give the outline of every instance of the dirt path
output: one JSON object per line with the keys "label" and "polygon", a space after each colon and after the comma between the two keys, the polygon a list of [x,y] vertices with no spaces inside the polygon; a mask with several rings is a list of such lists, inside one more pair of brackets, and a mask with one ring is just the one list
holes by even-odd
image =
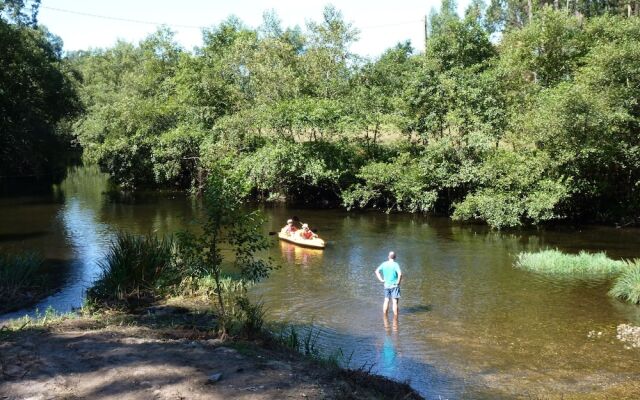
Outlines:
{"label": "dirt path", "polygon": [[[110,327],[103,329],[79,329],[75,326],[56,329],[22,331],[11,335],[0,344],[0,399],[72,399],[76,398],[109,399],[276,399],[297,398],[301,399],[374,398],[420,398],[403,385],[357,373],[350,373],[334,368],[325,368],[298,355],[263,348],[250,343],[223,344],[218,340],[193,340],[182,337],[169,339],[152,329],[142,327]],[[215,374],[221,374],[218,381]]]}

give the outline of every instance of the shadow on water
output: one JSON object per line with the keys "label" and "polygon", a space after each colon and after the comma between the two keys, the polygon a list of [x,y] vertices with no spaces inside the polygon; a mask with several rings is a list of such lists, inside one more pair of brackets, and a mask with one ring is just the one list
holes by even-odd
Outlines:
{"label": "shadow on water", "polygon": [[9,242],[22,241],[41,237],[45,236],[50,232],[44,231],[35,231],[37,232],[19,233],[0,234],[0,242]]}
{"label": "shadow on water", "polygon": [[412,314],[423,313],[432,311],[433,307],[431,304],[427,304],[429,305],[415,305],[407,307],[402,307],[402,313],[405,314]]}

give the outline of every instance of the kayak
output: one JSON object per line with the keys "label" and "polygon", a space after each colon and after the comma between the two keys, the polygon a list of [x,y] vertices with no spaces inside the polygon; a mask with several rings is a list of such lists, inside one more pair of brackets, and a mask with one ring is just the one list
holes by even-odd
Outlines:
{"label": "kayak", "polygon": [[290,236],[279,231],[278,235],[279,239],[287,242],[295,244],[300,246],[319,249],[325,249],[325,241],[319,238],[308,239],[304,239],[297,236]]}

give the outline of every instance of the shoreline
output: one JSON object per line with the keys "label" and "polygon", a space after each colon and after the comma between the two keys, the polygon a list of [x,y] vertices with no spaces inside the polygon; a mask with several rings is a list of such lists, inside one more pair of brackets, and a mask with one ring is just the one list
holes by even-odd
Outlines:
{"label": "shoreline", "polygon": [[216,398],[244,398],[259,399],[297,397],[316,399],[334,398],[369,399],[423,399],[406,383],[401,383],[361,370],[343,369],[333,360],[306,356],[279,344],[274,336],[261,335],[252,340],[233,338],[223,339],[210,333],[216,317],[202,309],[161,305],[145,309],[146,314],[105,313],[86,315],[68,314],[18,328],[0,330],[0,353],[2,357],[0,380],[0,395],[10,399],[37,396],[46,392],[49,396],[102,398],[117,395],[123,398],[166,398],[182,395],[195,399]]}

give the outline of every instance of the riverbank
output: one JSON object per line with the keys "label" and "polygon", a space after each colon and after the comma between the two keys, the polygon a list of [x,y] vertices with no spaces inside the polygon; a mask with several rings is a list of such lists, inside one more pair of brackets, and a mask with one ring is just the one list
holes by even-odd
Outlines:
{"label": "riverbank", "polygon": [[419,395],[407,385],[361,371],[341,369],[331,362],[308,358],[285,348],[272,338],[264,337],[252,341],[228,339],[224,340],[211,334],[216,318],[196,306],[189,308],[162,305],[150,308],[140,314],[99,314],[79,316],[66,316],[47,322],[12,330],[5,327],[0,332],[0,397],[9,399],[30,398],[108,398],[114,396],[125,399],[170,398],[211,399],[267,399],[294,398],[321,399],[421,399]]}

